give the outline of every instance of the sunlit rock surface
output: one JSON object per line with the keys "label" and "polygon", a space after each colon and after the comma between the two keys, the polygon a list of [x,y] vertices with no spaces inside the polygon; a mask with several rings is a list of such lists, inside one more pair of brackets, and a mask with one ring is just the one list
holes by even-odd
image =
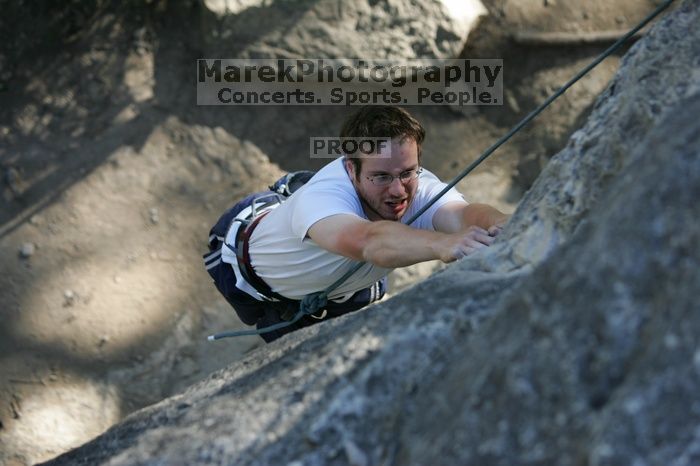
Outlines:
{"label": "sunlit rock surface", "polygon": [[207,0],[203,3],[213,13],[211,18],[203,23],[202,27],[214,33],[209,46],[240,58],[389,58],[393,59],[424,58],[452,58],[458,55],[474,23],[486,10],[479,0],[410,1],[406,0],[376,1],[303,0],[299,1],[225,0]]}

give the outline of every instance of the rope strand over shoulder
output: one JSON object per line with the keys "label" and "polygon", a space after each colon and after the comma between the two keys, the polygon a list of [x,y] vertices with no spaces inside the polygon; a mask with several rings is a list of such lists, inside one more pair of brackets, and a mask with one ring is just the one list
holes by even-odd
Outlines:
{"label": "rope strand over shoulder", "polygon": [[[619,48],[645,26],[673,3],[674,0],[666,0],[638,24],[603,52],[548,98],[519,122],[513,128],[487,149],[473,162],[458,175],[406,222],[409,226],[445,194],[483,162],[501,146],[538,115],[555,100],[562,95],[574,84]],[[299,320],[306,314],[314,314],[326,305],[329,294],[337,288],[361,268],[364,263],[359,263],[339,279],[324,290],[305,296],[300,305],[300,309],[292,320],[288,322],[283,322],[258,330],[226,332],[209,336],[208,341],[214,341],[223,338],[267,333],[291,325]]]}

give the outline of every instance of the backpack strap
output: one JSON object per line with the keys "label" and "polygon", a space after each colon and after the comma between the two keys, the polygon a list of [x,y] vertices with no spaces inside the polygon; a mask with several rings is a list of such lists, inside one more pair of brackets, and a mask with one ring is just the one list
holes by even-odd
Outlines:
{"label": "backpack strap", "polygon": [[269,186],[270,190],[286,197],[290,196],[310,180],[314,176],[316,172],[307,170],[302,170],[300,171],[292,172],[285,175],[276,181],[273,185]]}

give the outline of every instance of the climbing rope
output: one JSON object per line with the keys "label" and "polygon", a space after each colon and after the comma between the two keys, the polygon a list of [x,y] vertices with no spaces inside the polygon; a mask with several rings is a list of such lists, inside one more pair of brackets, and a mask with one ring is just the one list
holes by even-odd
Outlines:
{"label": "climbing rope", "polygon": [[[657,16],[671,5],[674,0],[666,0],[636,26],[618,40],[572,78],[517,124],[496,142],[488,148],[473,162],[448,184],[424,206],[409,219],[406,224],[410,225],[452,188],[485,160],[502,145],[538,115],[555,100],[562,95],[574,84],[606,58],[616,51],[622,45]],[[294,324],[306,314],[315,314],[327,304],[329,294],[337,288],[361,268],[365,262],[361,262],[355,266],[325,290],[307,295],[301,300],[299,310],[291,321],[279,323],[271,326],[256,330],[225,332],[209,336],[207,340],[212,341],[224,338],[268,333]]]}

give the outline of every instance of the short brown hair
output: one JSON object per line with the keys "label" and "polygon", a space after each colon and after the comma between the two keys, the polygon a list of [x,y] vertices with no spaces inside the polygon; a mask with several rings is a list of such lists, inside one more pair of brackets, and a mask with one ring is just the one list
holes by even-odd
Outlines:
{"label": "short brown hair", "polygon": [[[399,107],[385,106],[365,106],[348,118],[341,128],[340,138],[386,137],[395,138],[411,138],[417,143],[419,163],[421,158],[421,146],[425,136],[425,131],[422,125],[411,115],[405,110]],[[353,164],[357,177],[361,169],[361,158],[355,157],[346,157]]]}

